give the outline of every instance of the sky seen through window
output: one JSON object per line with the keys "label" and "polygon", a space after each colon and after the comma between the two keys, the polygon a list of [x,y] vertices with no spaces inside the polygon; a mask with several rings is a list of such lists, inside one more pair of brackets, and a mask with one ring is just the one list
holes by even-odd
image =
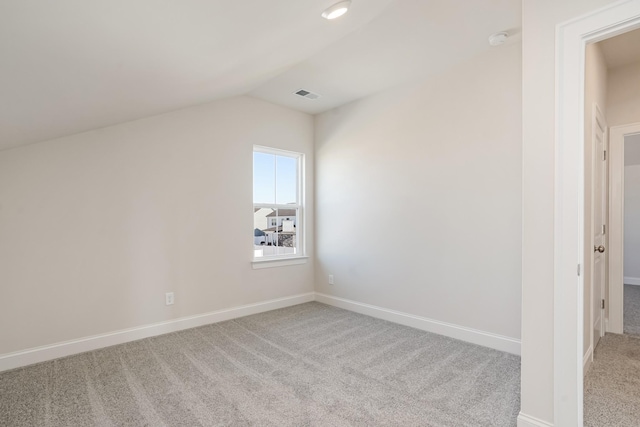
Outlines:
{"label": "sky seen through window", "polygon": [[297,181],[297,159],[292,157],[283,156],[259,152],[254,152],[253,167],[253,203],[278,204],[283,204],[296,203],[297,199],[296,195],[297,191],[296,185]]}

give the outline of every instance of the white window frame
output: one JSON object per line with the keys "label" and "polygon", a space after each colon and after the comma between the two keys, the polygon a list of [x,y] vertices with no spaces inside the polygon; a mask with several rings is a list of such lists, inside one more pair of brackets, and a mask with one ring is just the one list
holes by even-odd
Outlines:
{"label": "white window frame", "polygon": [[[253,202],[254,213],[256,208],[281,209],[297,209],[296,228],[296,253],[269,256],[255,257],[255,249],[252,241],[252,263],[254,269],[306,263],[307,259],[305,247],[305,234],[306,234],[304,209],[305,201],[304,183],[305,161],[305,157],[303,153],[296,152],[258,145],[254,145],[252,155],[256,152],[293,158],[297,161],[296,204],[257,203]],[[254,169],[252,166],[252,178]],[[252,202],[253,200],[253,189],[252,191]]]}

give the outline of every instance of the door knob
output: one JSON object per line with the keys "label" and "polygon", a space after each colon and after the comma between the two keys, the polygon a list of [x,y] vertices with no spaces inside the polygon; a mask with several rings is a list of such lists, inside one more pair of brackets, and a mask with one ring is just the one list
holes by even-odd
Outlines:
{"label": "door knob", "polygon": [[604,253],[605,251],[605,247],[602,245],[598,246],[594,246],[594,252]]}

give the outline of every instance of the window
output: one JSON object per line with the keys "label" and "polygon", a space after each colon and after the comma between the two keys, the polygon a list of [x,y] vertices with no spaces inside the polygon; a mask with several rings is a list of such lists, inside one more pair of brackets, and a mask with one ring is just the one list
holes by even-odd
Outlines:
{"label": "window", "polygon": [[302,211],[303,207],[302,192],[302,174],[304,158],[302,154],[258,146],[254,146],[253,157],[253,197],[254,219],[254,261],[283,259],[303,256],[302,227]]}

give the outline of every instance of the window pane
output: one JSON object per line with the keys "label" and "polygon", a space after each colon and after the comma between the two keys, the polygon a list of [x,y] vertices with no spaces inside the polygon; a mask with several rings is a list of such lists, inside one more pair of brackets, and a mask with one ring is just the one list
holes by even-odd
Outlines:
{"label": "window pane", "polygon": [[254,152],[253,171],[253,197],[254,203],[275,203],[276,156],[272,154]]}
{"label": "window pane", "polygon": [[276,204],[282,204],[297,203],[297,159],[292,157],[276,156]]}
{"label": "window pane", "polygon": [[277,254],[274,245],[277,243],[276,238],[276,228],[274,226],[277,221],[275,209],[267,208],[254,208],[254,256],[255,258]]}
{"label": "window pane", "polygon": [[278,232],[277,255],[292,255],[297,253],[296,246],[296,236],[298,209],[277,209],[278,227]]}
{"label": "window pane", "polygon": [[297,236],[294,234],[280,233],[280,246],[277,247],[278,255],[295,255],[297,252],[296,246],[296,242]]}

